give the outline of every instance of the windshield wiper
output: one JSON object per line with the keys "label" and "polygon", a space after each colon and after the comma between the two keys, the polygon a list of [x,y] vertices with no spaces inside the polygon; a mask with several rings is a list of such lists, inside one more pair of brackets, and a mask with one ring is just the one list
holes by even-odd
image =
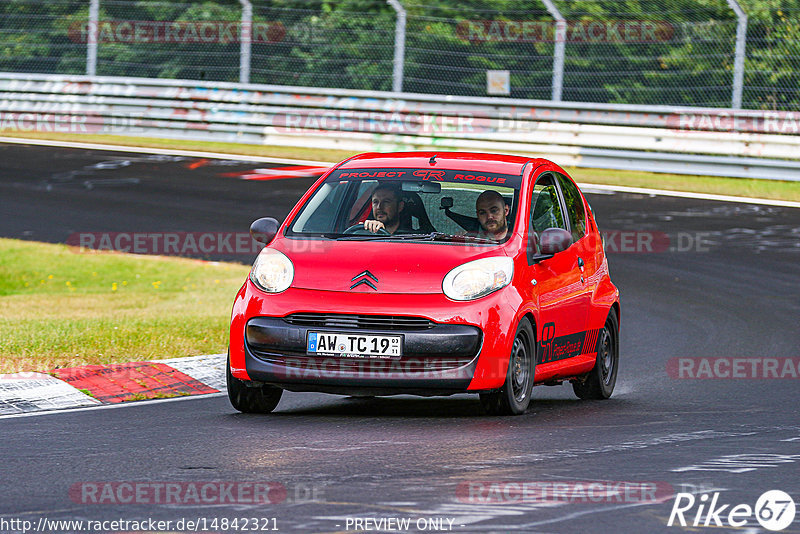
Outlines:
{"label": "windshield wiper", "polygon": [[295,237],[308,238],[314,238],[335,239],[339,238],[343,234],[334,232],[310,232],[308,233],[302,232],[298,233],[287,233],[287,236]]}
{"label": "windshield wiper", "polygon": [[442,241],[496,244],[497,241],[485,238],[465,235],[457,235],[438,232],[432,232],[430,233],[402,234],[380,235],[382,234],[368,235],[344,235],[338,238],[340,240],[362,240],[366,241],[377,240],[419,240]]}
{"label": "windshield wiper", "polygon": [[439,232],[434,232],[429,234],[432,240],[460,242],[484,243],[489,244],[496,244],[499,242],[492,239],[474,236],[450,234]]}
{"label": "windshield wiper", "polygon": [[432,234],[374,234],[372,235],[356,234],[350,235],[341,235],[336,239],[341,240],[370,241],[371,240],[387,240],[426,239],[430,239]]}

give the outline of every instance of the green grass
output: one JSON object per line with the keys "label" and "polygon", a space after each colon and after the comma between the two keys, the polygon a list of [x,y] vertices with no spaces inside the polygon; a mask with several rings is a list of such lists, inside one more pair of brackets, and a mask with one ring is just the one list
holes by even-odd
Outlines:
{"label": "green grass", "polygon": [[230,311],[234,296],[247,275],[248,267],[234,264],[210,263],[181,258],[168,258],[107,253],[83,253],[66,246],[5,239],[0,239],[0,373],[47,370],[89,364],[102,364],[226,352]]}
{"label": "green grass", "polygon": [[[707,193],[781,200],[800,201],[800,182],[795,182],[666,174],[633,171],[575,168],[566,168],[579,183],[606,184]],[[350,151],[295,147],[286,147],[191,141],[89,134],[75,135],[51,133],[0,132],[4,136],[95,143],[153,148],[194,150],[257,156],[262,156],[336,162],[354,154]]]}

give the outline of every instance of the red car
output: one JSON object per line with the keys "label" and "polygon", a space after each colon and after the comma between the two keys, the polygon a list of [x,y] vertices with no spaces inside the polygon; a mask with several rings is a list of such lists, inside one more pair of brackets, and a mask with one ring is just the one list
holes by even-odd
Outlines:
{"label": "red car", "polygon": [[605,252],[591,208],[571,178],[560,167],[544,159],[477,153],[391,153],[358,155],[333,166],[304,195],[282,224],[271,218],[258,219],[251,227],[253,237],[266,244],[236,298],[232,311],[227,379],[229,400],[238,411],[267,413],[276,408],[283,390],[369,396],[400,394],[439,395],[476,392],[489,414],[522,414],[530,403],[532,385],[571,382],[578,398],[607,399],[615,387],[619,358],[620,293],[610,279]]}

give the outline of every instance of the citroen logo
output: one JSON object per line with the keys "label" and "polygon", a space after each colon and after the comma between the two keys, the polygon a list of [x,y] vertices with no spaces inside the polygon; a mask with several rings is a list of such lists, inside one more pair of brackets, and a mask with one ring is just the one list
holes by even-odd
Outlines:
{"label": "citroen logo", "polygon": [[351,279],[353,283],[350,288],[351,290],[363,284],[367,285],[373,289],[377,291],[377,287],[373,282],[378,283],[378,278],[369,271],[365,270]]}

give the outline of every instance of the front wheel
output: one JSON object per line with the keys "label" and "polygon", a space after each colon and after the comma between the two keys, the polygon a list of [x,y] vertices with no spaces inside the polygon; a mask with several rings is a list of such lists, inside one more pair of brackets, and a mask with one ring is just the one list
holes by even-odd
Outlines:
{"label": "front wheel", "polygon": [[505,382],[501,390],[480,394],[481,403],[488,414],[493,415],[516,415],[523,414],[529,406],[533,384],[536,360],[535,353],[535,337],[530,322],[524,318],[520,321],[513,343]]}
{"label": "front wheel", "polygon": [[250,386],[244,381],[233,376],[230,369],[230,361],[228,356],[226,367],[226,377],[227,391],[230,403],[237,410],[244,413],[269,413],[273,411],[278,404],[281,398],[283,390],[274,386],[264,385],[257,387]]}
{"label": "front wheel", "polygon": [[602,331],[599,335],[598,349],[596,363],[593,369],[585,376],[573,381],[573,390],[580,399],[588,400],[592,399],[599,400],[609,398],[612,394],[616,383],[619,361],[619,328],[616,314],[612,308]]}

